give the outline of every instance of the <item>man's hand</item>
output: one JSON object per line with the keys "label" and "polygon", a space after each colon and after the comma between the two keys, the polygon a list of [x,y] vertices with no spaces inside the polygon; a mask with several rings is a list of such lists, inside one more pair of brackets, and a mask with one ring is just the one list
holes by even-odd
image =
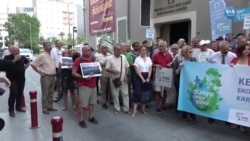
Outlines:
{"label": "man's hand", "polygon": [[161,69],[163,67],[160,65],[155,65],[155,67]]}
{"label": "man's hand", "polygon": [[150,78],[148,78],[144,81],[148,83],[150,82]]}
{"label": "man's hand", "polygon": [[10,87],[11,83],[9,79],[6,77],[3,78],[5,84],[9,87]]}
{"label": "man's hand", "polygon": [[112,73],[115,74],[120,74],[120,72],[116,70],[113,70]]}
{"label": "man's hand", "polygon": [[13,61],[14,62],[16,62],[20,60],[21,58],[21,56],[19,55],[15,55]]}

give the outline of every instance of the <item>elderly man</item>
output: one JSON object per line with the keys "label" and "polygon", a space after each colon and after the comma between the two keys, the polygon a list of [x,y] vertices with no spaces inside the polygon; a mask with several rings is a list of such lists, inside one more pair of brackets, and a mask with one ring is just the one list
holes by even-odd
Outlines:
{"label": "elderly man", "polygon": [[57,90],[57,92],[60,93],[61,87],[61,73],[59,68],[60,68],[61,61],[62,59],[62,54],[64,50],[62,48],[62,41],[60,40],[56,40],[55,43],[55,49],[54,47],[51,51],[51,55],[54,60],[55,64],[56,74],[56,85],[55,83]]}
{"label": "elderly man", "polygon": [[211,56],[214,52],[212,49],[208,48],[209,43],[210,45],[210,40],[202,40],[199,42],[200,50],[197,55],[197,59],[196,57],[197,62],[202,62],[206,63],[210,62],[210,58]]}
{"label": "elderly man", "polygon": [[[116,115],[120,112],[121,108],[120,109],[119,95],[119,91],[121,91],[121,95],[123,100],[123,111],[126,113],[130,114],[129,109],[129,103],[128,88],[127,84],[128,78],[127,79],[128,74],[129,64],[125,56],[120,53],[122,52],[121,49],[122,49],[120,45],[115,45],[114,48],[114,54],[107,62],[105,69],[109,72],[111,73],[111,83],[110,81],[111,90],[113,94],[113,99],[115,111],[115,115]],[[115,84],[113,82],[114,79],[119,79],[120,77],[121,86],[115,86]]]}
{"label": "elderly man", "polygon": [[15,46],[11,46],[10,50],[11,54],[4,57],[4,59],[8,60],[12,60],[14,63],[14,68],[13,73],[7,72],[6,73],[7,78],[11,81],[12,85],[10,87],[10,93],[8,102],[9,108],[9,114],[11,117],[15,117],[14,107],[15,105],[16,111],[21,112],[25,112],[25,111],[21,106],[21,99],[23,95],[23,92],[25,84],[25,71],[28,66],[29,66],[29,62],[27,58],[19,55],[19,47]]}
{"label": "elderly man", "polygon": [[101,44],[100,47],[100,55],[97,56],[96,61],[99,62],[102,68],[102,76],[100,77],[101,91],[102,101],[101,99],[102,107],[105,109],[109,108],[108,107],[107,103],[110,96],[109,92],[111,92],[110,89],[110,84],[109,86],[110,80],[110,76],[109,72],[106,71],[105,68],[107,61],[111,56],[112,55],[108,52],[108,48],[107,45],[103,44]]}
{"label": "elderly man", "polygon": [[44,42],[43,44],[44,52],[37,57],[32,63],[31,65],[34,70],[41,76],[40,80],[41,84],[42,96],[42,110],[43,114],[49,114],[49,111],[55,111],[57,110],[53,108],[53,96],[55,85],[55,79],[56,73],[54,60],[51,55],[51,48],[52,50],[51,43],[49,42]]}
{"label": "elderly man", "polygon": [[[166,68],[170,68],[173,60],[171,54],[166,50],[167,46],[167,42],[163,40],[161,40],[158,45],[159,51],[159,52],[154,55],[153,55],[152,59],[153,65],[154,68],[155,66],[157,71],[157,69]],[[154,87],[155,92],[156,110],[157,113],[162,113],[162,110],[160,109],[167,109],[167,107],[165,106],[167,98],[167,89],[166,87],[162,87],[158,86],[155,85],[155,89]],[[162,95],[160,94],[163,93]]]}
{"label": "elderly man", "polygon": [[232,52],[229,51],[229,43],[226,41],[221,41],[219,44],[220,51],[216,52],[213,54],[212,55],[210,58],[210,62],[212,63],[225,64],[230,64],[232,60],[232,59],[236,57],[236,54]]}
{"label": "elderly man", "polygon": [[98,124],[98,121],[95,119],[94,114],[94,105],[96,104],[97,100],[97,98],[96,77],[92,77],[84,78],[82,76],[83,74],[81,73],[80,66],[81,63],[90,63],[95,61],[95,60],[91,55],[91,49],[88,45],[84,45],[82,48],[82,56],[76,59],[74,62],[72,70],[72,74],[76,79],[77,77],[77,84],[79,87],[79,100],[80,112],[79,117],[80,115],[79,126],[86,129],[87,125],[85,122],[84,117],[86,113],[87,112],[83,110],[87,108],[88,108],[89,116],[89,120],[91,123]]}

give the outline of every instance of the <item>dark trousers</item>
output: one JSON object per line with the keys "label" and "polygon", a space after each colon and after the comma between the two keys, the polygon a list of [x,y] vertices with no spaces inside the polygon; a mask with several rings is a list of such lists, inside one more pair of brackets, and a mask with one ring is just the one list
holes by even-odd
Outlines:
{"label": "dark trousers", "polygon": [[[178,106],[179,92],[179,80],[175,80],[175,86],[177,95],[176,100],[176,111],[178,111]],[[190,113],[182,111],[181,113],[181,117],[185,119],[185,118],[189,117],[187,116],[189,115],[191,119],[195,120],[196,118],[195,114]]]}
{"label": "dark trousers", "polygon": [[9,112],[13,112],[14,110],[14,105],[16,109],[20,109],[21,107],[21,101],[22,97],[25,84],[25,80],[19,79],[21,80],[13,80],[11,81],[10,92],[9,98],[8,100]]}

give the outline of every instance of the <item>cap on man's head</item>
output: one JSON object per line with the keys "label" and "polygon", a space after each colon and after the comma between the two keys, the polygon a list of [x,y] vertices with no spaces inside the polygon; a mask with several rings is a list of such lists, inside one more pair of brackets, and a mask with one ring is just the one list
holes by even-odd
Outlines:
{"label": "cap on man's head", "polygon": [[210,40],[201,40],[199,43],[200,46],[206,45],[210,44]]}

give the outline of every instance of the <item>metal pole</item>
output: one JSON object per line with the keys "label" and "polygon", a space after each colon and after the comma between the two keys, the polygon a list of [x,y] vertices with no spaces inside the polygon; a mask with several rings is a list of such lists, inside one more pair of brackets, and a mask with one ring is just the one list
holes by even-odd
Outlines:
{"label": "metal pole", "polygon": [[73,29],[73,46],[72,46],[74,49],[74,26]]}
{"label": "metal pole", "polygon": [[85,0],[83,0],[83,22],[84,26],[83,24],[84,28],[84,41],[85,43],[87,39],[86,28],[86,22],[85,18],[86,10],[86,5]]}
{"label": "metal pole", "polygon": [[33,46],[32,40],[32,36],[31,32],[32,34],[31,29],[31,23],[29,23],[30,27],[30,40],[31,50],[33,54]]}
{"label": "metal pole", "polygon": [[71,44],[69,43],[70,41],[71,34],[70,31],[70,26],[69,13],[69,2],[67,5],[68,19],[68,32],[69,30],[68,37],[68,44]]}

